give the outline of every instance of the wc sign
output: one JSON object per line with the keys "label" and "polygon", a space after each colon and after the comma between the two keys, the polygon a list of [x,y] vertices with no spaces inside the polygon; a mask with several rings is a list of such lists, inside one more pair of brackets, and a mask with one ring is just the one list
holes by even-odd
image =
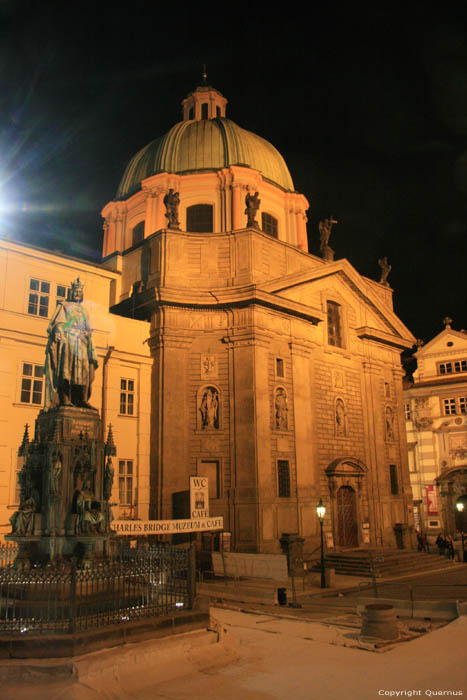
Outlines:
{"label": "wc sign", "polygon": [[190,477],[190,519],[196,519],[209,517],[209,497],[208,478],[203,476],[197,477]]}

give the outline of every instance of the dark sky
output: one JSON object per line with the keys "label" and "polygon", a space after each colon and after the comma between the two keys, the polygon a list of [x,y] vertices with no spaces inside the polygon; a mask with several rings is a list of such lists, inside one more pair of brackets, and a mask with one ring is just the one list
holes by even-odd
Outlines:
{"label": "dark sky", "polygon": [[339,220],[330,240],[338,258],[347,257],[361,273],[379,280],[378,258],[387,255],[393,268],[390,278],[397,312],[416,337],[428,340],[441,329],[444,315],[452,316],[455,329],[466,327],[467,193],[467,20],[465,11],[439,6],[436,16],[429,15],[426,3],[409,3],[409,9],[394,14],[394,3],[374,3],[370,14],[353,3],[346,12],[334,4],[328,9],[309,4],[311,15],[304,17],[299,6],[282,6],[280,11],[233,4],[181,4],[164,7],[159,3],[117,2],[108,10],[99,3],[75,2],[64,3],[0,0],[0,234],[80,256],[98,259],[102,236],[101,209],[114,195],[125,166],[135,152],[181,119],[180,102],[200,81],[202,63],[207,63],[208,81],[229,99],[227,115],[240,125],[270,140],[286,158],[297,190],[308,196],[310,251],[318,252],[318,221],[331,213]]}

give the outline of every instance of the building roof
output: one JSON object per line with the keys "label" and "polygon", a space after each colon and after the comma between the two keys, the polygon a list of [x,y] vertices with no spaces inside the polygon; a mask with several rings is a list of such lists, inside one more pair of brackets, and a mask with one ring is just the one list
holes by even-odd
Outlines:
{"label": "building roof", "polygon": [[222,117],[207,119],[185,120],[176,124],[163,136],[154,140],[138,152],[130,161],[125,171],[116,195],[116,199],[125,199],[141,189],[142,180],[158,173],[164,172],[180,174],[206,170],[217,170],[234,165],[241,165],[260,171],[263,177],[287,191],[294,191],[293,181],[284,159],[274,146],[264,139],[240,127],[229,119]]}

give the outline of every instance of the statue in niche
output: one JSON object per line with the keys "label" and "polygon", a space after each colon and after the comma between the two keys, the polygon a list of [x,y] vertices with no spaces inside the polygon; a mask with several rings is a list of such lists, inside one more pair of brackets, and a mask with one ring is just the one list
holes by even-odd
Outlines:
{"label": "statue in niche", "polygon": [[213,387],[207,387],[203,393],[199,410],[201,414],[201,425],[202,429],[208,428],[213,429],[219,429],[219,398],[217,390]]}
{"label": "statue in niche", "polygon": [[110,496],[111,496],[114,478],[114,470],[111,457],[109,456],[107,459],[105,467],[104,478],[103,495],[105,500],[109,500]]}
{"label": "statue in niche", "polygon": [[56,497],[60,496],[60,481],[62,470],[62,463],[61,456],[59,452],[58,452],[53,455],[52,460],[49,471],[49,495]]}
{"label": "statue in niche", "polygon": [[88,535],[99,534],[104,531],[105,518],[101,511],[100,502],[96,501],[89,482],[83,485],[82,489],[75,492],[74,499],[74,511],[76,515],[75,530],[75,535]]}
{"label": "statue in niche", "polygon": [[386,439],[391,440],[395,440],[394,433],[394,415],[393,411],[391,407],[387,406],[385,410]]}
{"label": "statue in niche", "polygon": [[253,196],[250,192],[248,192],[245,199],[245,203],[246,207],[244,212],[247,216],[247,227],[259,228],[258,222],[256,220],[256,215],[259,209],[261,201],[259,198],[259,193],[255,192]]}
{"label": "statue in niche", "polygon": [[83,286],[78,277],[72,284],[67,302],[58,302],[57,307],[47,330],[48,340],[46,351],[45,374],[45,409],[58,405],[62,406],[69,405],[90,408],[88,401],[90,397],[92,384],[98,363],[87,311],[82,305],[83,297]]}
{"label": "statue in niche", "polygon": [[288,413],[287,396],[286,391],[282,388],[278,388],[275,392],[274,406],[275,418],[275,430],[288,430]]}
{"label": "statue in niche", "polygon": [[387,280],[388,276],[391,271],[392,267],[388,262],[387,255],[383,258],[378,260],[378,263],[381,269],[381,277],[379,282],[385,286],[390,286]]}
{"label": "statue in niche", "polygon": [[165,217],[167,218],[168,222],[168,229],[179,229],[180,224],[178,216],[180,201],[179,193],[170,188],[164,197],[163,202],[166,209]]}
{"label": "statue in niche", "polygon": [[31,495],[22,502],[18,510],[11,516],[10,521],[12,528],[12,534],[23,536],[32,535],[34,530],[34,515],[36,511],[37,504],[33,496]]}
{"label": "statue in niche", "polygon": [[335,411],[336,436],[340,437],[344,437],[346,434],[346,421],[345,408],[343,400],[339,398],[336,402]]}

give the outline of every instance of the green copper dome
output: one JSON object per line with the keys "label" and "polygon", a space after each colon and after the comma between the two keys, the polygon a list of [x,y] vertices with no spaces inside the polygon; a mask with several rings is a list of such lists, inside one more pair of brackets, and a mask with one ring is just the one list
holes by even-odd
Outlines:
{"label": "green copper dome", "polygon": [[141,181],[155,174],[164,172],[181,174],[205,170],[217,170],[233,165],[246,166],[260,171],[265,178],[287,191],[294,191],[294,185],[285,161],[279,152],[268,141],[240,127],[227,118],[188,120],[177,123],[166,135],[154,140],[136,154],[127,166],[116,195],[116,199],[126,199],[141,188]]}

